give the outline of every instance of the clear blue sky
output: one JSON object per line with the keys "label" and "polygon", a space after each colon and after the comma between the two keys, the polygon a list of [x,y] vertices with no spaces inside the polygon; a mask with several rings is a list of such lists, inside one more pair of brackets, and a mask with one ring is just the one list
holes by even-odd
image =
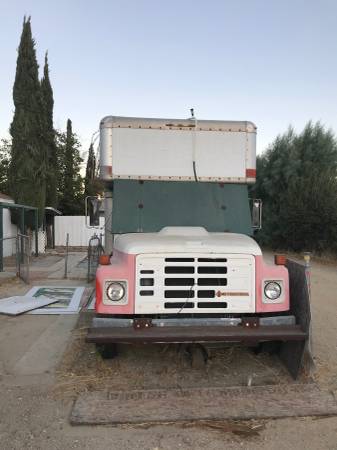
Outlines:
{"label": "clear blue sky", "polygon": [[0,35],[0,137],[5,137],[13,114],[12,92],[18,44],[24,15],[31,15],[33,34],[37,44],[37,56],[42,69],[44,52],[48,50],[55,104],[54,119],[56,128],[65,128],[66,118],[70,118],[86,150],[93,132],[98,128],[99,120],[106,115],[124,115],[152,117],[187,117],[191,106],[195,107],[197,118],[252,120],[258,125],[258,152],[264,150],[277,134],[285,131],[290,123],[299,131],[309,119],[319,120],[337,132],[337,0],[210,0],[206,1],[148,0],[103,1],[65,0],[52,1],[44,0],[8,1],[2,0],[0,7],[1,20]]}

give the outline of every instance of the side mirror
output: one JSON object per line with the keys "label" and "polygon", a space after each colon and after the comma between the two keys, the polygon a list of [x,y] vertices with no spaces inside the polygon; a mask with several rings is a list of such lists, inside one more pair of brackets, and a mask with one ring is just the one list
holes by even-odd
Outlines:
{"label": "side mirror", "polygon": [[252,225],[253,229],[258,230],[262,228],[262,200],[258,199],[252,199],[251,216],[252,214]]}
{"label": "side mirror", "polygon": [[[89,228],[99,228],[100,209],[102,202],[102,198],[99,196],[89,196],[85,198],[85,218],[86,226]],[[89,225],[88,222],[88,217],[89,219]]]}

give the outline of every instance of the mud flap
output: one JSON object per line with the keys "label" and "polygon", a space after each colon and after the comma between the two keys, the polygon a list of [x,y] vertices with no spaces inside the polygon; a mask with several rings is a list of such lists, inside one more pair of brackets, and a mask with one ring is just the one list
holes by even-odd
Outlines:
{"label": "mud flap", "polygon": [[304,265],[288,259],[286,265],[289,272],[290,296],[290,313],[296,317],[296,323],[300,325],[303,331],[307,333],[307,337],[305,341],[287,341],[282,343],[279,354],[280,358],[294,379],[295,379],[302,373],[310,374],[314,367],[311,349],[311,323],[310,300],[310,291],[306,272],[306,268]]}

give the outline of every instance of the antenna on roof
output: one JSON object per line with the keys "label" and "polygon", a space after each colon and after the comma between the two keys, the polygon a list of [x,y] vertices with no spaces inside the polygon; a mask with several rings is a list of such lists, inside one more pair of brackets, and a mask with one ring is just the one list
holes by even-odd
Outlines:
{"label": "antenna on roof", "polygon": [[199,181],[198,179],[196,165],[196,135],[197,123],[197,119],[194,114],[194,108],[190,108],[191,115],[192,116],[188,119],[194,122],[194,124],[189,126],[193,127],[192,130],[192,164],[195,181],[197,182]]}

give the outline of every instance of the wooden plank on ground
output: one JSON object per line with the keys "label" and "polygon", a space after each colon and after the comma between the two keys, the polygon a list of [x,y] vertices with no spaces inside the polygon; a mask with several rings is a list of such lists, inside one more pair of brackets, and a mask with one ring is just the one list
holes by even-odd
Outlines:
{"label": "wooden plank on ground", "polygon": [[336,393],[325,389],[319,389],[315,384],[293,384],[295,385],[223,388],[208,388],[141,390],[125,391],[101,391],[83,394],[78,397],[72,409],[70,420],[72,424],[112,424],[179,421],[241,419],[242,420],[289,417],[294,416],[314,416],[337,415],[337,400]]}

